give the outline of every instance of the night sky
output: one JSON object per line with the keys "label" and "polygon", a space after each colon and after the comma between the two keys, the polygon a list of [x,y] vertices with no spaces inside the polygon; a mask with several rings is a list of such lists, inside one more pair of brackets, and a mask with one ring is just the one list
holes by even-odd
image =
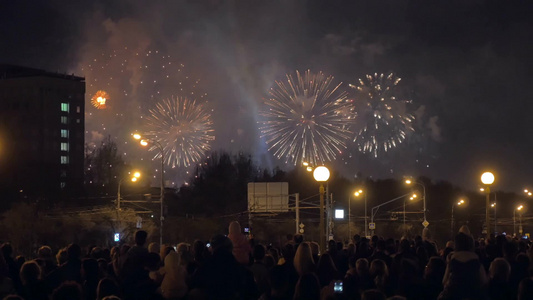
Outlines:
{"label": "night sky", "polygon": [[[409,110],[416,117],[414,133],[401,145],[378,157],[361,153],[351,146],[328,165],[348,178],[354,178],[356,174],[378,178],[399,178],[404,175],[427,176],[435,180],[447,180],[468,189],[477,189],[481,172],[491,169],[497,175],[495,189],[518,192],[524,187],[533,188],[531,153],[533,142],[532,100],[533,58],[533,1],[374,1],[51,1],[0,1],[0,62],[75,74],[87,78],[86,142],[94,147],[108,134],[114,138],[127,161],[149,160],[153,156],[132,142],[128,133],[143,126],[143,118],[158,101],[172,96],[185,95],[206,103],[211,111],[216,140],[211,143],[212,150],[244,151],[252,154],[260,166],[271,168],[278,166],[288,170],[294,166],[272,156],[259,131],[260,110],[275,82],[285,80],[285,74],[309,70],[334,76],[334,81],[345,89],[367,74],[392,73],[401,78],[402,96],[412,101]],[[97,110],[90,105],[90,98],[100,88],[110,93],[109,109]],[[177,168],[173,174],[183,174],[185,170]]]}

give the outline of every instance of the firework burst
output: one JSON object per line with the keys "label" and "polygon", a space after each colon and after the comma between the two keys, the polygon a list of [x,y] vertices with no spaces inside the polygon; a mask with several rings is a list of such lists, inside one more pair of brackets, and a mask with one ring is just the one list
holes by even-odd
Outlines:
{"label": "firework burst", "polygon": [[284,158],[295,165],[306,161],[316,166],[332,160],[346,148],[346,141],[351,137],[347,125],[353,120],[344,113],[349,111],[346,93],[340,90],[340,85],[332,86],[333,76],[326,77],[323,73],[313,74],[309,70],[302,75],[297,71],[295,81],[292,75],[287,75],[287,82],[276,82],[276,86],[270,90],[270,98],[264,103],[264,107],[260,114],[263,118],[260,130],[269,147],[269,151],[273,151],[274,155],[280,159]]}
{"label": "firework burst", "polygon": [[151,146],[150,151],[158,151],[154,159],[160,158],[161,154],[159,144],[163,150],[165,163],[173,168],[182,166],[187,167],[201,159],[206,151],[210,149],[209,142],[214,140],[214,132],[210,114],[203,105],[184,97],[175,97],[177,98],[166,99],[158,103],[155,108],[149,110],[150,115],[145,119],[148,130],[145,135],[149,139],[157,142]]}
{"label": "firework burst", "polygon": [[372,153],[376,158],[381,151],[387,151],[397,146],[405,140],[408,133],[414,130],[412,124],[414,116],[407,112],[407,105],[411,101],[397,99],[396,94],[396,88],[401,79],[393,75],[392,73],[387,76],[377,73],[373,75],[366,75],[365,79],[359,79],[359,84],[349,86],[357,91],[354,99],[354,108],[356,115],[356,122],[353,123],[355,136],[353,141],[357,144],[358,150],[364,153]]}
{"label": "firework burst", "polygon": [[98,90],[91,99],[91,103],[95,108],[100,109],[105,109],[107,100],[109,100],[109,96],[108,93],[102,90]]}

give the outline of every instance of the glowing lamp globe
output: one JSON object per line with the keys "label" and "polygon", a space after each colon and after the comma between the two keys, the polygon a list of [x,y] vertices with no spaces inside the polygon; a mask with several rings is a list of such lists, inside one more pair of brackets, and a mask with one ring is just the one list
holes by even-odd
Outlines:
{"label": "glowing lamp globe", "polygon": [[315,167],[313,174],[314,179],[319,182],[324,182],[328,180],[330,176],[330,174],[329,169],[324,166],[320,166],[316,168]]}
{"label": "glowing lamp globe", "polygon": [[482,174],[481,178],[481,182],[486,185],[489,185],[493,183],[495,179],[494,175],[490,172],[486,172]]}

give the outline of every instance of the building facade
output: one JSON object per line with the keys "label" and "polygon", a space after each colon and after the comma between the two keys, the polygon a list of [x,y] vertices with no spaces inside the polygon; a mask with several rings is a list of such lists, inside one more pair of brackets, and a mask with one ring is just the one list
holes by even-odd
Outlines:
{"label": "building facade", "polygon": [[85,88],[85,79],[81,77],[44,71],[30,68],[7,65],[0,65],[0,187],[5,197],[13,197],[13,193],[18,193],[18,198],[23,197],[45,198],[52,201],[56,198],[72,197],[81,194],[83,187]]}

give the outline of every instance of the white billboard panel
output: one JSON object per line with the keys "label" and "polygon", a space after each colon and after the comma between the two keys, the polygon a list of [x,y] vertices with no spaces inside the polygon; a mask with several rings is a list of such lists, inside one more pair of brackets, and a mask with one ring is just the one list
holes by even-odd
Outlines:
{"label": "white billboard panel", "polygon": [[248,207],[250,212],[287,212],[289,209],[289,197],[288,182],[252,182],[248,184]]}

